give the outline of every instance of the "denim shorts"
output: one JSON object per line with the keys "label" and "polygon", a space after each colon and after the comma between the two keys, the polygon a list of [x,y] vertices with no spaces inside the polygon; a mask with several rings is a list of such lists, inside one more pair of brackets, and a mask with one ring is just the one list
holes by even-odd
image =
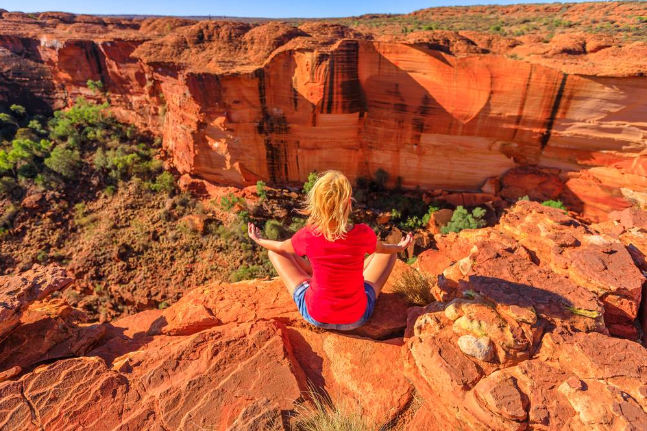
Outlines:
{"label": "denim shorts", "polygon": [[319,328],[342,331],[349,331],[360,327],[366,323],[372,315],[376,298],[374,288],[368,283],[364,281],[364,288],[367,298],[367,307],[363,316],[357,322],[346,324],[331,324],[319,322],[312,318],[308,312],[305,300],[305,294],[310,285],[310,280],[305,280],[298,285],[294,291],[293,298],[298,307],[300,313],[306,321]]}

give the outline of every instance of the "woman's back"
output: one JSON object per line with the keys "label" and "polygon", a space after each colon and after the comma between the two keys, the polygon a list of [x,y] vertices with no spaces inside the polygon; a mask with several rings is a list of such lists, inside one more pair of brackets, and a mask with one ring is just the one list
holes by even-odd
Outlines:
{"label": "woman's back", "polygon": [[329,241],[322,235],[315,232],[312,227],[308,226],[298,231],[291,239],[295,252],[299,255],[308,257],[312,265],[313,275],[305,298],[308,310],[313,318],[321,322],[334,323],[345,323],[359,319],[366,309],[366,297],[364,290],[363,268],[365,255],[374,252],[377,238],[371,228],[364,224],[358,224],[348,231],[345,236],[334,241]]}

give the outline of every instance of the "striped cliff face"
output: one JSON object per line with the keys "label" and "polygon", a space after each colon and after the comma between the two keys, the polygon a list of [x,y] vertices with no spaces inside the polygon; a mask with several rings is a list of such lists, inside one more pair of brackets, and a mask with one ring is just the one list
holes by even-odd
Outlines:
{"label": "striped cliff face", "polygon": [[[341,33],[325,36],[277,29],[283,40],[260,46],[267,56],[254,57],[251,33],[262,27],[236,25],[232,40],[204,42],[223,28],[202,23],[196,34],[186,33],[180,41],[146,35],[114,32],[99,39],[67,38],[47,32],[0,36],[0,46],[7,61],[0,74],[0,100],[15,101],[38,108],[61,108],[80,96],[109,101],[117,117],[160,134],[175,166],[182,172],[224,184],[247,185],[260,180],[283,184],[303,182],[311,170],[340,169],[352,179],[369,176],[378,169],[386,170],[394,183],[399,176],[404,187],[478,190],[488,178],[497,177],[517,166],[538,165],[553,168],[565,184],[563,200],[593,219],[601,219],[609,211],[647,202],[647,124],[647,79],[637,70],[629,76],[595,76],[574,74],[572,65],[562,68],[496,55],[478,47],[460,53],[431,42],[383,42]],[[87,87],[87,79],[103,81],[107,93],[94,95]],[[235,46],[241,39],[248,45],[227,55],[221,53],[223,42]],[[216,46],[212,59],[204,53]],[[303,43],[308,37],[318,43]]]}

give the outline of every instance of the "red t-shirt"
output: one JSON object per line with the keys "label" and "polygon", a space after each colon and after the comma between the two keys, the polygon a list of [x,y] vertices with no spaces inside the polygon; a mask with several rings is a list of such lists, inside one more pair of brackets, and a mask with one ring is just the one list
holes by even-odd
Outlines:
{"label": "red t-shirt", "polygon": [[377,237],[371,228],[364,224],[357,224],[346,234],[345,238],[330,242],[323,235],[314,233],[311,227],[307,226],[299,230],[291,239],[294,250],[300,256],[306,255],[310,260],[313,271],[313,276],[310,282],[310,286],[305,295],[305,300],[308,311],[312,318],[321,323],[338,324],[346,324],[355,322],[360,319],[366,310],[367,300],[364,288],[363,267],[365,255],[375,251]]}

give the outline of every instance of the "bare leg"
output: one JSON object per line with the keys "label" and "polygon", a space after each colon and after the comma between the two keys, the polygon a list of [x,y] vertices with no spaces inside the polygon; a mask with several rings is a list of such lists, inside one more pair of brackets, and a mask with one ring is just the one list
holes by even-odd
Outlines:
{"label": "bare leg", "polygon": [[373,254],[366,259],[369,263],[365,263],[364,272],[364,280],[370,284],[373,288],[377,298],[391,273],[397,258],[397,254]]}
{"label": "bare leg", "polygon": [[291,296],[292,296],[296,287],[302,282],[311,277],[312,270],[310,264],[304,259],[291,253],[279,253],[271,251],[268,251],[268,256],[275,269],[287,288]]}
{"label": "bare leg", "polygon": [[295,254],[291,256],[294,257],[298,265],[311,277],[313,273],[312,268],[310,261],[302,257]]}
{"label": "bare leg", "polygon": [[375,253],[374,253],[370,255],[365,259],[363,268],[365,271],[372,260],[375,255]]}

